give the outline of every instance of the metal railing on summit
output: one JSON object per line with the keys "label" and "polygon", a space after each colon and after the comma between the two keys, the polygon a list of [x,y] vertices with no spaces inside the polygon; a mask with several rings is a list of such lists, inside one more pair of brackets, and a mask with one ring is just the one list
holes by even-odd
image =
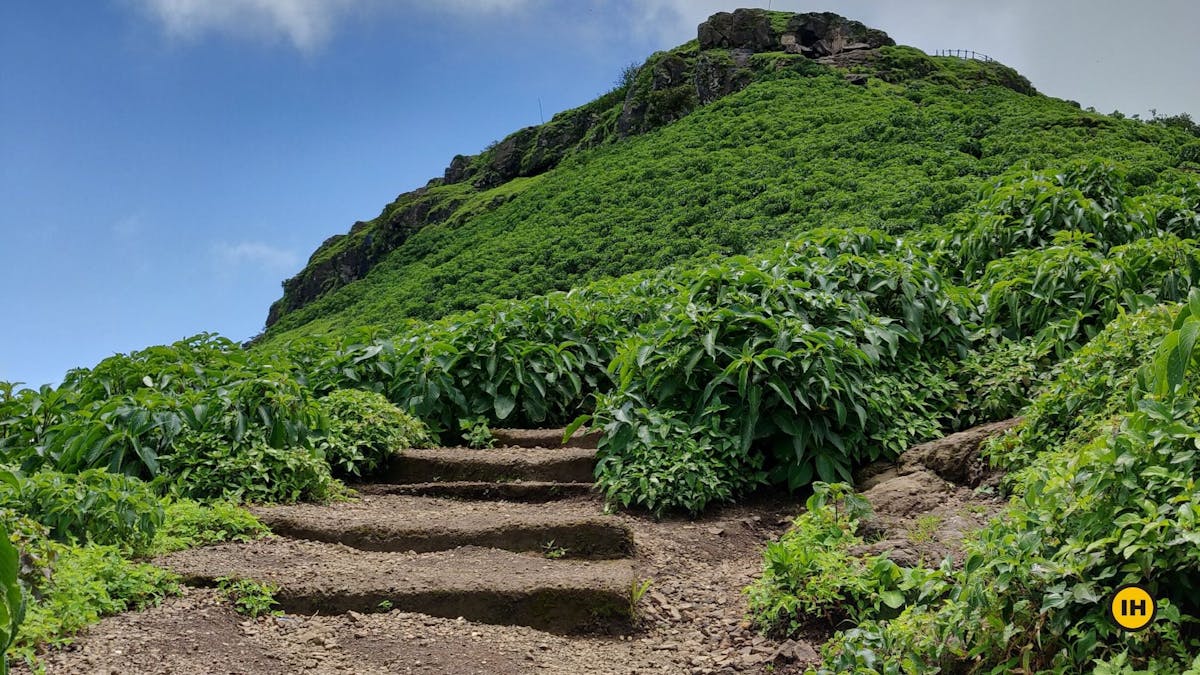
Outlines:
{"label": "metal railing on summit", "polygon": [[964,59],[976,60],[984,62],[991,62],[996,61],[992,57],[972,50],[956,49],[944,49],[940,50],[936,50],[934,56],[946,56]]}

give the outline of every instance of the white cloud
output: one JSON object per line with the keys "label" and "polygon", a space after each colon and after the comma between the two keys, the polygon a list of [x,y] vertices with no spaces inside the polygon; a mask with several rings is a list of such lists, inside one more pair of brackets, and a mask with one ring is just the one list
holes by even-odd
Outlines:
{"label": "white cloud", "polygon": [[[442,9],[464,13],[493,12],[514,11],[532,3],[533,0],[440,0],[431,7],[427,3],[422,3],[424,8]],[[414,1],[410,1],[409,4],[419,4]]]}
{"label": "white cloud", "polygon": [[189,38],[193,38],[209,32],[233,33],[241,36],[258,35],[283,36],[300,50],[310,50],[325,40],[331,32],[335,20],[355,2],[348,0],[135,0],[137,5],[155,17],[169,35]]}
{"label": "white cloud", "polygon": [[194,38],[207,33],[230,34],[241,37],[284,38],[301,51],[312,51],[328,39],[344,16],[352,12],[381,11],[391,8],[408,7],[413,9],[470,13],[508,11],[519,9],[535,0],[448,0],[432,3],[419,3],[415,0],[398,0],[390,3],[383,0],[129,0],[138,8],[156,18],[170,36]]}
{"label": "white cloud", "polygon": [[730,0],[642,0],[631,3],[630,8],[632,22],[631,29],[638,36],[650,40],[667,48],[694,38],[698,24],[714,13],[720,11],[731,11],[739,7],[756,6],[763,3],[752,3]]}
{"label": "white cloud", "polygon": [[285,272],[291,272],[298,268],[300,263],[300,256],[293,251],[258,242],[241,242],[236,244],[222,244],[217,247],[217,255],[221,263],[227,268],[233,268],[247,266],[252,266],[264,271],[269,271],[274,273]]}

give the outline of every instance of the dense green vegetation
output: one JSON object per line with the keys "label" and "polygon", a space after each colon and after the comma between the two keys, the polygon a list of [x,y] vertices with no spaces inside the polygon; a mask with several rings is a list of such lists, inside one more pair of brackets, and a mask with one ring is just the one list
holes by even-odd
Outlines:
{"label": "dense green vegetation", "polygon": [[[414,233],[367,277],[288,314],[253,350],[211,334],[113,357],[37,391],[0,382],[0,521],[12,530],[0,542],[0,640],[30,659],[39,645],[59,643],[101,614],[149,605],[178,590],[176,579],[140,560],[158,553],[265,533],[240,503],[331,500],[345,493],[341,479],[368,477],[402,449],[439,441],[489,445],[491,426],[590,425],[601,429],[597,483],[611,503],[662,514],[695,513],[767,485],[813,494],[791,532],[767,550],[765,577],[750,593],[760,627],[787,634],[816,621],[855,623],[826,647],[827,668],[902,672],[1142,666],[1164,672],[1186,668],[1197,645],[1195,455],[1200,425],[1190,393],[1200,370],[1189,368],[1200,323],[1200,300],[1184,302],[1200,274],[1200,188],[1194,130],[1178,121],[1145,123],[1105,116],[1032,93],[1019,76],[999,66],[931,58],[909,48],[887,48],[866,86],[851,85],[835,70],[786,54],[756,54],[751,86],[644,135],[576,152],[546,173],[484,188],[462,183],[435,185],[417,198],[454,206],[452,218]],[[973,540],[964,567],[902,568],[883,556],[855,558],[856,528],[870,510],[846,485],[854,468],[945,432],[1022,412],[1024,424],[986,449],[1015,497],[1007,512]],[[1096,600],[1130,579],[1177,591],[1152,629],[1127,639],[1102,622]],[[271,611],[271,589],[230,583],[225,590],[249,614]],[[597,109],[609,118],[620,95],[611,93]],[[631,72],[623,87],[651,76]],[[655,105],[673,106],[668,89]]]}
{"label": "dense green vegetation", "polygon": [[[1068,102],[1020,92],[998,83],[1012,78],[978,63],[929,57],[914,49],[888,48],[878,74],[865,88],[847,83],[839,71],[784,54],[755,54],[754,83],[655,131],[571,155],[552,171],[480,192],[453,220],[418,230],[359,282],[351,283],[284,317],[265,335],[269,342],[369,323],[399,330],[408,318],[432,319],[502,298],[517,298],[578,286],[590,281],[706,256],[763,252],[814,227],[868,227],[894,234],[953,221],[952,215],[971,204],[980,183],[1020,164],[1036,169],[1065,166],[1070,159],[1104,158],[1127,165],[1133,191],[1143,190],[1169,168],[1185,165],[1193,136],[1179,127],[1124,120],[1081,110]],[[463,183],[432,187],[421,199],[465,200],[473,188]],[[648,77],[655,62],[673,54],[695,59],[695,44],[653,57],[641,74]],[[379,223],[405,207],[398,203],[385,209]]]}
{"label": "dense green vegetation", "polygon": [[[193,501],[153,497],[151,487],[138,479],[95,470],[78,475],[44,471],[27,478],[19,474],[0,470],[4,491],[0,496],[0,520],[11,529],[11,540],[7,534],[0,546],[0,587],[5,589],[8,606],[5,625],[15,653],[32,662],[38,647],[68,643],[72,634],[103,615],[148,606],[180,591],[177,579],[166,571],[138,559],[213,542],[244,540],[263,535],[267,529],[246,511],[229,502],[202,504]],[[15,543],[20,555],[10,568],[5,547]],[[28,598],[28,608],[23,617],[19,611],[23,594]],[[46,488],[57,483],[66,486],[60,494]],[[19,633],[7,628],[19,624]]]}
{"label": "dense green vegetation", "polygon": [[[812,505],[783,540],[769,549],[764,579],[752,589],[753,604],[766,625],[783,631],[838,610],[858,626],[837,635],[824,649],[828,671],[877,673],[1063,671],[1179,673],[1200,668],[1200,608],[1196,604],[1197,541],[1197,452],[1200,424],[1194,393],[1198,378],[1195,344],[1200,331],[1200,292],[1186,304],[1152,308],[1117,319],[1084,349],[1063,363],[1019,429],[995,442],[1000,465],[1020,470],[1009,477],[1015,496],[1004,513],[969,541],[963,567],[898,569],[876,558],[861,561],[847,554],[865,507],[834,512],[824,503]],[[1125,583],[1143,583],[1159,600],[1158,618],[1141,633],[1121,633],[1107,617],[1106,600]],[[839,564],[847,574],[820,573]],[[1110,391],[1107,382],[1126,386]]]}
{"label": "dense green vegetation", "polygon": [[[596,420],[606,431],[601,446],[601,484],[611,499],[638,504],[657,512],[683,507],[697,513],[711,501],[730,499],[765,481],[800,488],[818,476],[828,481],[848,476],[852,465],[901,451],[910,441],[935,435],[940,427],[940,395],[951,387],[937,368],[924,366],[967,350],[969,338],[965,325],[966,309],[926,257],[878,232],[821,232],[757,260],[740,258],[676,274],[678,294],[620,346],[610,368],[617,379],[613,391],[598,398]],[[680,447],[680,438],[700,445]]]}
{"label": "dense green vegetation", "polygon": [[844,621],[857,622],[866,618],[893,614],[908,601],[919,597],[927,577],[937,574],[923,569],[902,568],[883,554],[862,558],[851,555],[850,550],[864,541],[854,532],[859,523],[870,515],[870,504],[847,484],[818,482],[806,504],[806,512],[795,519],[792,527],[778,541],[768,544],[762,579],[749,589],[751,610],[761,628],[770,632],[793,633],[805,629],[808,624],[837,625]]}
{"label": "dense green vegetation", "polygon": [[16,638],[18,629],[24,619],[25,601],[18,579],[19,565],[19,554],[9,537],[7,524],[0,523],[0,675],[7,673],[7,651]]}
{"label": "dense green vegetation", "polygon": [[[1189,368],[1200,323],[1200,295],[1184,306],[1155,306],[1160,300],[1177,299],[1195,282],[1197,220],[1193,185],[1130,198],[1119,176],[1088,165],[1056,176],[1034,175],[997,184],[954,225],[918,234],[979,294],[981,343],[964,368],[976,387],[1002,373],[1018,374],[1023,384],[984,401],[994,417],[1020,411],[1025,420],[1011,433],[992,442],[986,453],[995,466],[1010,471],[1005,486],[1016,495],[1006,512],[969,543],[965,566],[899,568],[878,556],[862,559],[849,555],[865,508],[832,510],[822,501],[798,518],[792,531],[767,551],[763,580],[751,589],[752,606],[764,628],[788,633],[816,621],[857,626],[840,634],[824,649],[829,672],[992,672],[1142,668],[1165,673],[1187,669],[1200,642],[1190,579],[1197,567],[1193,534],[1195,405],[1189,394],[1197,371]],[[1106,617],[1103,599],[1129,581],[1144,583],[1164,598],[1159,621],[1135,637],[1120,634]]]}
{"label": "dense green vegetation", "polygon": [[[1141,188],[1113,165],[1088,163],[1055,174],[1016,169],[982,191],[978,204],[943,224],[900,237],[868,228],[816,228],[773,251],[640,273],[562,293],[497,303],[388,335],[369,330],[292,341],[249,352],[211,335],[107,359],[94,369],[71,372],[60,389],[3,390],[0,441],[4,462],[21,470],[1,504],[33,520],[66,556],[105,578],[112,565],[150,549],[165,517],[157,497],[266,501],[321,500],[341,491],[334,476],[370,473],[395,449],[491,424],[591,422],[602,430],[598,485],[612,501],[659,512],[700,510],[768,483],[800,489],[812,482],[846,480],[850,469],[951,429],[1018,410],[1054,359],[1068,355],[1127,312],[1185,297],[1197,271],[1198,191],[1192,179],[1172,172]],[[57,607],[50,616],[83,617],[30,631],[47,641],[99,612],[154,601],[172,583],[125,561],[141,586],[67,597],[84,612]],[[911,595],[913,574],[877,560],[863,574],[888,574],[887,585],[864,583],[855,596],[875,607]],[[989,385],[1014,369],[1027,375],[994,392]],[[846,542],[831,535],[822,546],[838,552]],[[1008,449],[1010,457],[1039,457],[1037,450]],[[763,599],[761,606],[803,608],[810,600],[791,605]]]}
{"label": "dense green vegetation", "polygon": [[327,437],[321,442],[327,460],[338,475],[359,477],[372,474],[384,465],[389,457],[402,448],[429,446],[434,443],[424,424],[398,409],[379,393],[341,388],[330,393],[321,400],[329,418]]}
{"label": "dense green vegetation", "polygon": [[[58,389],[22,390],[0,383],[0,522],[15,524],[15,539],[22,551],[21,580],[33,598],[16,642],[17,652],[30,659],[39,644],[58,644],[101,615],[152,604],[179,590],[175,578],[139,559],[202,544],[260,536],[267,530],[236,502],[322,500],[343,491],[333,474],[350,475],[379,466],[391,453],[429,441],[424,425],[374,392],[311,389],[287,361],[248,355],[230,341],[212,336],[200,337],[107,359],[94,368],[72,371]],[[0,580],[8,590],[8,566],[0,559]],[[3,616],[6,622],[18,616],[13,603]]]}
{"label": "dense green vegetation", "polygon": [[[942,224],[900,237],[869,229],[818,228],[801,234],[788,245],[766,253],[636,274],[562,293],[490,305],[384,337],[377,333],[295,341],[269,350],[273,358],[293,360],[305,380],[324,388],[362,387],[380,392],[443,432],[482,416],[492,424],[524,425],[567,422],[581,411],[606,432],[601,444],[600,485],[614,501],[658,511],[698,510],[767,482],[798,488],[815,479],[840,480],[854,464],[899,452],[910,443],[987,418],[1017,411],[1041,369],[1080,346],[1123,311],[1183,297],[1197,273],[1197,187],[1181,174],[1164,174],[1156,185],[1137,187],[1125,171],[1091,162],[1055,174],[1018,169],[986,186],[977,205]],[[1026,373],[1023,386],[1008,375],[1014,368]]]}

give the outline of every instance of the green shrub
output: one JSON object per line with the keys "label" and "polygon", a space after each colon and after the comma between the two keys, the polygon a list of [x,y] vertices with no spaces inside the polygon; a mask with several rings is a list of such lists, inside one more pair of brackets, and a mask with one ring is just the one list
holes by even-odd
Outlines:
{"label": "green shrub", "polygon": [[997,340],[990,340],[978,345],[953,376],[959,387],[959,399],[956,409],[956,427],[963,428],[982,423],[1010,418],[1017,415],[1031,400],[1046,378],[1052,366],[1052,345],[1047,341],[1027,337],[1018,341],[1004,338]]}
{"label": "green shrub", "polygon": [[871,506],[846,483],[830,484],[818,482],[806,505],[807,509],[778,541],[769,543],[765,552],[762,577],[748,588],[750,611],[761,629],[783,635],[793,634],[811,625],[835,627],[845,621],[856,623],[868,616],[895,615],[906,603],[943,592],[948,567],[934,571],[901,568],[884,554],[858,558],[850,550],[864,542],[855,534],[860,522],[871,515]]}
{"label": "green shrub", "polygon": [[[608,473],[618,466],[624,474],[640,462],[664,463],[655,454],[689,459],[698,477],[688,482],[689,490],[708,489],[711,497],[685,500],[698,505],[735,496],[758,481],[736,481],[717,490],[711,480],[725,472],[709,470],[701,457],[716,455],[734,477],[752,469],[767,468],[769,481],[796,489],[815,480],[847,479],[855,464],[897,454],[911,442],[935,435],[946,412],[942,399],[953,387],[936,366],[941,358],[966,349],[965,309],[925,256],[908,249],[862,257],[852,252],[836,253],[838,234],[827,232],[757,259],[738,258],[677,274],[678,296],[635,334],[621,343],[610,368],[618,380],[613,394],[597,398],[595,422],[606,431],[600,450],[600,482],[610,492],[654,484],[647,480],[617,480]],[[690,430],[704,427],[713,445],[693,447],[686,435],[643,433],[644,418],[629,412],[651,407]],[[878,246],[880,242],[851,232],[840,246]],[[663,503],[662,498],[635,494],[629,501]]]}
{"label": "green shrub", "polygon": [[165,597],[179,594],[179,586],[174,575],[158,567],[128,561],[116,547],[94,545],[70,546],[54,543],[55,561],[48,579],[44,578],[32,592],[38,601],[30,604],[16,645],[17,653],[30,659],[39,646],[55,646],[68,643],[73,634],[104,615],[156,605]]}
{"label": "green shrub", "polygon": [[153,543],[153,551],[159,555],[189,548],[227,541],[244,542],[259,538],[269,533],[269,529],[248,511],[231,502],[217,501],[205,504],[190,500],[170,500],[166,505],[163,525],[159,528]]}
{"label": "green shrub", "polygon": [[1125,409],[1138,369],[1146,363],[1153,353],[1149,346],[1157,343],[1170,331],[1175,311],[1173,305],[1146,309],[1139,312],[1120,316],[1077,352],[1054,367],[1044,388],[1031,404],[1022,411],[1023,421],[1007,434],[984,443],[983,453],[994,465],[1009,471],[1021,469],[1043,453],[1076,446],[1093,436]]}
{"label": "green shrub", "polygon": [[1056,242],[1060,233],[1069,232],[1084,235],[1103,250],[1154,233],[1143,221],[1128,217],[1122,202],[1128,189],[1123,173],[1111,164],[1093,161],[1076,165],[1057,175],[1018,169],[1008,172],[984,188],[979,202],[959,226],[963,230],[957,260],[964,277],[970,280],[985,270],[988,263],[1019,251],[1045,248]]}
{"label": "green shrub", "polygon": [[48,528],[52,536],[59,541],[121,546],[135,552],[146,551],[163,519],[163,511],[156,496],[148,485],[137,479],[101,470],[88,470],[77,474],[43,471],[27,477],[0,483],[0,505],[29,516]]}
{"label": "green shrub", "polygon": [[149,389],[175,395],[232,383],[256,376],[261,370],[261,360],[252,358],[233,341],[211,333],[204,333],[167,345],[159,345],[126,354],[119,354],[105,359],[91,369],[77,369],[69,372],[60,389],[77,392],[82,401],[93,402],[137,393]]}
{"label": "green shrub", "polygon": [[[1109,414],[1109,391],[1089,395],[1092,419],[1080,412],[1059,422],[1066,428],[1090,428],[1089,437],[1052,451],[1016,453],[1029,458],[1029,469],[1019,474],[1019,497],[968,544],[963,568],[954,574],[942,599],[909,609],[894,622],[875,616],[833,641],[825,651],[827,668],[869,664],[877,673],[907,670],[1024,671],[1135,668],[1157,673],[1180,672],[1193,666],[1200,643],[1200,583],[1200,510],[1200,490],[1194,478],[1200,470],[1200,410],[1194,397],[1199,380],[1195,344],[1200,333],[1200,296],[1198,292],[1178,313],[1165,336],[1159,323],[1139,334],[1152,337],[1137,349],[1125,343],[1139,335],[1137,326],[1116,326],[1095,349],[1112,348],[1115,354],[1107,362],[1094,352],[1079,361],[1099,364],[1101,375],[1078,370],[1084,389],[1120,373],[1113,369],[1137,350],[1143,358],[1118,412],[1115,427],[1099,429],[1093,422]],[[1107,599],[1127,582],[1145,585],[1157,599],[1157,619],[1134,636],[1122,632],[1107,618]],[[1062,401],[1062,379],[1043,396]],[[1056,433],[1065,438],[1071,433],[1061,427]]]}
{"label": "green shrub", "polygon": [[45,461],[43,449],[53,436],[56,428],[75,414],[79,407],[78,394],[75,390],[65,387],[55,389],[45,384],[37,390],[27,389],[17,389],[13,383],[0,382],[0,463],[15,465],[26,463],[25,470],[30,471],[40,467]]}
{"label": "green shrub", "polygon": [[260,439],[248,439],[230,448],[224,436],[208,433],[188,434],[177,440],[175,452],[164,460],[163,464],[172,477],[171,491],[175,496],[200,500],[217,499],[262,503],[293,502],[304,500],[323,501],[334,495],[338,488],[322,453],[317,449],[287,447],[277,448]]}
{"label": "green shrub", "polygon": [[979,204],[949,228],[933,228],[918,235],[916,240],[946,266],[950,275],[973,285],[981,293],[981,323],[992,335],[1017,340],[1036,336],[1036,342],[1054,345],[1054,358],[1063,358],[1091,338],[1121,311],[1135,311],[1156,302],[1180,301],[1200,274],[1200,252],[1193,238],[1200,233],[1199,198],[1192,187],[1164,186],[1142,194],[1125,172],[1112,165],[1096,161],[1074,165],[1061,173],[1013,170],[984,189]]}
{"label": "green shrub", "polygon": [[1123,310],[1133,311],[1158,302],[1182,300],[1195,279],[1200,281],[1200,249],[1194,240],[1182,240],[1169,234],[1113,247],[1104,255],[1089,235],[1063,232],[1055,236],[1056,245],[1038,249],[1023,250],[989,264],[980,281],[985,304],[985,324],[996,334],[1015,339],[1037,336],[1038,341],[1052,344],[1058,357],[1067,355],[1091,338]]}
{"label": "green shrub", "polygon": [[306,388],[290,375],[265,370],[259,376],[183,397],[180,412],[183,427],[173,441],[170,453],[161,457],[161,465],[173,492],[177,496],[200,499],[227,499],[263,502],[327,499],[337,488],[322,452],[314,446],[314,436],[324,423],[322,409]]}
{"label": "green shrub", "polygon": [[381,394],[362,390],[343,389],[333,391],[319,401],[328,419],[327,435],[320,446],[336,475],[362,477],[374,473],[391,457],[404,449],[431,445],[433,441],[425,425],[391,403]]}
{"label": "green shrub", "polygon": [[280,588],[271,584],[261,583],[247,579],[238,579],[230,577],[223,577],[217,580],[219,592],[234,605],[237,612],[253,618],[267,614],[277,614],[281,613],[274,610],[278,603],[274,597]]}
{"label": "green shrub", "polygon": [[7,673],[7,652],[15,641],[25,613],[25,597],[19,581],[20,566],[18,552],[11,541],[9,531],[5,522],[0,522],[0,675]]}
{"label": "green shrub", "polygon": [[[203,335],[173,344],[109,358],[92,370],[80,369],[70,372],[61,388],[13,392],[10,384],[0,388],[0,404],[9,416],[0,427],[0,461],[22,465],[28,474],[44,467],[70,473],[96,468],[149,479],[165,474],[164,483],[181,482],[177,470],[222,459],[232,463],[229,467],[210,467],[224,473],[273,467],[296,463],[282,460],[287,456],[314,455],[313,438],[322,430],[323,416],[311,393],[290,371],[292,364],[278,357],[251,357],[225,338]],[[270,482],[291,482],[291,478],[269,477]],[[201,452],[201,457],[182,456],[189,452]],[[252,483],[255,478],[243,476],[239,480]]]}
{"label": "green shrub", "polygon": [[1179,161],[1182,163],[1191,163],[1200,164],[1200,141],[1193,141],[1181,147],[1179,154]]}
{"label": "green shrub", "polygon": [[568,422],[591,392],[609,388],[608,364],[617,340],[639,324],[651,309],[648,301],[639,299],[636,278],[566,293],[558,293],[518,303],[497,304],[413,329],[388,340],[330,339],[324,355],[313,357],[304,342],[288,346],[289,353],[306,354],[306,379],[316,392],[325,392],[343,388],[363,388],[380,392],[399,407],[416,415],[437,432],[458,432],[460,420],[484,417],[491,424],[519,426]]}
{"label": "green shrub", "polygon": [[55,543],[48,528],[35,520],[8,508],[0,507],[0,519],[7,524],[10,539],[20,554],[19,580],[26,589],[35,587],[53,563],[56,551],[53,547]]}
{"label": "green shrub", "polygon": [[599,446],[598,485],[610,503],[643,508],[658,516],[670,511],[701,512],[710,504],[730,501],[736,496],[765,481],[766,475],[761,469],[762,459],[740,453],[735,435],[730,430],[721,428],[721,418],[714,415],[691,425],[672,413],[637,407],[627,399],[618,409],[602,400],[600,406],[604,412],[597,415],[596,424],[605,430]]}
{"label": "green shrub", "polygon": [[479,449],[493,447],[496,441],[485,416],[480,416],[473,419],[464,419],[459,421],[459,428],[462,433],[463,439],[468,447]]}

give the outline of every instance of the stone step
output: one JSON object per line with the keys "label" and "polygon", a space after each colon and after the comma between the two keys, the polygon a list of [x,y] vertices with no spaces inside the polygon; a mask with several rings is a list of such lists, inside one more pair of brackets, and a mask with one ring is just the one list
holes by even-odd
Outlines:
{"label": "stone step", "polygon": [[547,429],[493,429],[492,434],[498,445],[531,448],[549,448],[572,447],[588,449],[595,449],[601,436],[601,432],[582,429],[577,430],[566,444],[563,443],[565,428],[551,428]]}
{"label": "stone step", "polygon": [[399,456],[391,460],[378,479],[384,483],[472,482],[497,482],[524,481],[574,483],[590,483],[594,481],[595,450],[572,448],[557,449],[506,447],[489,449],[449,448],[415,449],[404,450]]}
{"label": "stone step", "polygon": [[211,586],[225,576],[278,586],[275,596],[282,611],[297,614],[365,613],[396,610],[503,625],[522,625],[559,633],[580,633],[626,628],[630,622],[629,594],[637,575],[630,560],[588,561],[548,560],[542,557],[474,547],[424,554],[371,552],[333,544],[269,537],[255,542],[217,545],[173,553],[154,562],[180,575],[190,585]]}
{"label": "stone step", "polygon": [[598,513],[595,500],[563,501],[548,509],[545,505],[509,502],[477,502],[427,497],[396,495],[367,495],[358,500],[327,505],[299,504],[252,508],[253,512],[277,534],[300,539],[342,544],[363,550],[397,552],[424,552],[448,550],[463,546],[479,546],[513,551],[550,552],[559,557],[618,558],[631,556],[635,550],[631,529],[615,518]]}
{"label": "stone step", "polygon": [[574,482],[514,481],[500,483],[480,481],[453,481],[401,484],[382,484],[376,483],[352,485],[354,489],[365,495],[397,495],[439,497],[468,500],[499,500],[523,502],[545,502],[563,499],[583,498],[597,495],[593,483]]}

